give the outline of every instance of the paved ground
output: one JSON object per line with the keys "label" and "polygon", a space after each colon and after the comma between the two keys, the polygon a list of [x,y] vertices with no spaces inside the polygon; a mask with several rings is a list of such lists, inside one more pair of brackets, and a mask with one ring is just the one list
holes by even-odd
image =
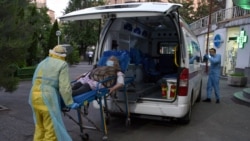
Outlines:
{"label": "paved ground", "polygon": [[[162,123],[160,122],[142,119],[133,119],[131,128],[126,128],[124,124],[125,120],[117,118],[112,119],[112,124],[108,125],[109,131],[109,139],[113,141],[123,141],[127,140],[136,141],[145,140],[143,141],[164,140],[178,141],[182,140],[189,141],[223,141],[221,140],[233,141],[237,140],[242,141],[250,141],[250,119],[249,121],[250,113],[250,107],[247,105],[243,105],[234,101],[233,98],[233,93],[242,90],[242,88],[228,86],[225,79],[220,80],[221,96],[222,99],[220,104],[215,104],[214,98],[212,103],[199,103],[194,106],[192,121],[188,126],[181,126],[174,123]],[[19,86],[18,90],[12,93],[7,93],[3,91],[0,92],[0,104],[5,108],[9,108],[4,110],[0,107],[0,141],[32,141],[32,138],[34,130],[34,126],[31,109],[28,103],[28,96],[31,85],[31,81],[22,81]],[[81,72],[85,72],[91,70],[91,66],[84,62],[70,67],[70,76],[72,80],[78,76]],[[74,141],[80,141],[79,134],[79,127],[66,117],[64,117],[65,124],[68,131]],[[100,124],[99,114],[97,110],[90,107],[91,112],[89,116],[96,121],[97,124]],[[99,141],[102,135],[101,133],[93,131],[89,131],[90,137],[90,141]],[[203,93],[202,98],[205,99],[205,86],[207,78],[204,75]],[[70,114],[75,115],[75,111],[71,111]]]}
{"label": "paved ground", "polygon": [[[24,81],[20,82],[19,87],[15,92],[11,93],[7,93],[3,91],[0,91],[0,103],[1,107],[2,107],[0,111],[0,141],[31,141],[32,139],[33,134],[34,130],[34,125],[33,121],[32,112],[28,102],[29,91],[31,87],[31,81]],[[88,63],[84,62],[83,62],[78,65],[74,65],[70,67],[70,76],[72,80],[82,73],[83,72],[87,72],[85,71],[91,70],[92,66],[86,64]],[[78,126],[71,127],[72,123],[69,119],[65,117],[65,124],[69,123],[68,131],[73,133],[74,128],[77,128]],[[74,129],[78,131],[75,136],[78,136],[79,130],[80,129]],[[4,108],[8,108],[7,110],[2,108]]]}

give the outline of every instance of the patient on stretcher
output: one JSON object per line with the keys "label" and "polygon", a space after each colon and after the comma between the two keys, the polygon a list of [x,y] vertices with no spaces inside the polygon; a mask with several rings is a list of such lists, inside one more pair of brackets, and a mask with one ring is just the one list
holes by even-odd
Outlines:
{"label": "patient on stretcher", "polygon": [[106,66],[100,66],[96,68],[91,71],[86,73],[78,78],[76,82],[76,83],[73,84],[72,89],[72,95],[75,96],[85,93],[89,91],[94,90],[96,89],[99,82],[105,79],[110,77],[114,77],[114,79],[103,83],[98,86],[98,88],[102,88],[105,87],[109,88],[109,92],[112,93],[116,91],[118,89],[124,86],[124,73],[121,71],[118,59],[114,56],[111,56],[106,62]]}

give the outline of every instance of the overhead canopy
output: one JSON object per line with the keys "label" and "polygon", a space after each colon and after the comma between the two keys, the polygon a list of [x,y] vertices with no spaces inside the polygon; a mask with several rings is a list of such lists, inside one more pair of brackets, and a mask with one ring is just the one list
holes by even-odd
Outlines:
{"label": "overhead canopy", "polygon": [[233,0],[233,3],[238,6],[244,9],[250,10],[250,0]]}
{"label": "overhead canopy", "polygon": [[183,5],[171,3],[164,3],[150,2],[148,3],[131,3],[121,4],[109,5],[93,7],[80,10],[69,13],[66,14],[61,17],[60,16],[60,20],[66,21],[85,20],[93,19],[110,18],[134,17],[153,16],[167,14],[172,11],[174,11]]}

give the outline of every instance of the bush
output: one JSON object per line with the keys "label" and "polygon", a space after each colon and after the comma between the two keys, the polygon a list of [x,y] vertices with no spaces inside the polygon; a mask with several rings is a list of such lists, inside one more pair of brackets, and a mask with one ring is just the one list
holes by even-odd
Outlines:
{"label": "bush", "polygon": [[230,74],[230,76],[243,77],[245,76],[244,73],[234,73]]}
{"label": "bush", "polygon": [[78,48],[76,44],[74,44],[72,45],[73,49],[71,53],[67,55],[66,60],[70,65],[72,65],[80,62],[80,59],[79,52]]}
{"label": "bush", "polygon": [[36,68],[36,66],[30,66],[26,67],[20,68],[17,70],[17,77],[19,77],[21,79],[28,78],[32,78]]}

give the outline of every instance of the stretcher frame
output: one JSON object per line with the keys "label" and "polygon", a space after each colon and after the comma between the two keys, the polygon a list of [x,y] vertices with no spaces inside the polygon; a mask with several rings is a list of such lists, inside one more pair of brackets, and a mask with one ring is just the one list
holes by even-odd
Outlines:
{"label": "stretcher frame", "polygon": [[[88,134],[84,132],[84,129],[92,130],[96,130],[102,132],[103,132],[102,140],[106,141],[108,140],[107,121],[109,121],[110,115],[108,109],[107,99],[106,99],[109,95],[109,88],[111,87],[105,88],[100,88],[99,86],[104,83],[113,79],[116,79],[116,77],[111,77],[107,78],[102,81],[98,82],[96,90],[93,90],[73,97],[74,102],[75,102],[81,105],[79,108],[75,109],[77,113],[77,117],[78,121],[72,117],[69,113],[67,113],[70,109],[67,108],[67,110],[62,110],[65,116],[69,118],[80,127],[80,136],[83,141],[87,141],[89,139],[89,135]],[[96,125],[92,120],[87,117],[88,113],[88,107],[89,103],[94,102],[92,101],[96,100],[100,107],[101,124],[101,128]],[[133,84],[134,81],[136,76],[129,76],[131,77],[126,76],[125,79],[123,89],[124,96],[125,112],[123,111],[126,115],[126,126],[129,126],[131,123],[129,106],[128,105],[127,89],[128,85]],[[84,126],[83,123],[82,117],[86,119],[87,119],[88,122],[92,124],[92,126]],[[84,112],[83,113],[81,109],[82,106],[84,110]],[[117,103],[116,106],[120,109],[121,109]],[[104,103],[102,103],[102,100],[104,100]],[[127,61],[129,62],[129,58]],[[114,55],[117,57],[119,56]],[[115,54],[110,54],[113,55]]]}
{"label": "stretcher frame", "polygon": [[[106,98],[109,94],[109,88],[99,88],[98,86],[103,83],[112,79],[116,79],[113,76],[102,81],[97,84],[97,89],[89,92],[84,93],[80,95],[73,97],[74,101],[75,102],[81,105],[79,108],[75,109],[77,113],[77,120],[72,116],[68,113],[70,109],[64,107],[62,111],[65,116],[66,116],[79,126],[80,130],[80,136],[83,141],[87,141],[89,139],[89,135],[88,134],[84,132],[84,129],[92,130],[96,130],[100,132],[103,132],[102,140],[107,141],[108,139],[107,133],[108,135],[107,126],[107,121],[110,118],[107,105],[107,100]],[[96,125],[92,120],[87,117],[88,113],[88,104],[94,101],[95,100],[96,100],[100,106],[101,126],[101,128]],[[125,84],[122,88],[124,92],[125,102],[126,111],[125,109],[126,119],[126,126],[129,126],[131,121],[130,118],[130,114],[128,106],[128,102],[126,90],[128,84],[130,84],[134,81],[134,77],[125,77]],[[83,119],[81,118],[85,118],[93,126],[87,126],[83,125]],[[82,111],[82,106],[84,111],[83,113]],[[102,100],[104,100],[104,103],[102,103]]]}

